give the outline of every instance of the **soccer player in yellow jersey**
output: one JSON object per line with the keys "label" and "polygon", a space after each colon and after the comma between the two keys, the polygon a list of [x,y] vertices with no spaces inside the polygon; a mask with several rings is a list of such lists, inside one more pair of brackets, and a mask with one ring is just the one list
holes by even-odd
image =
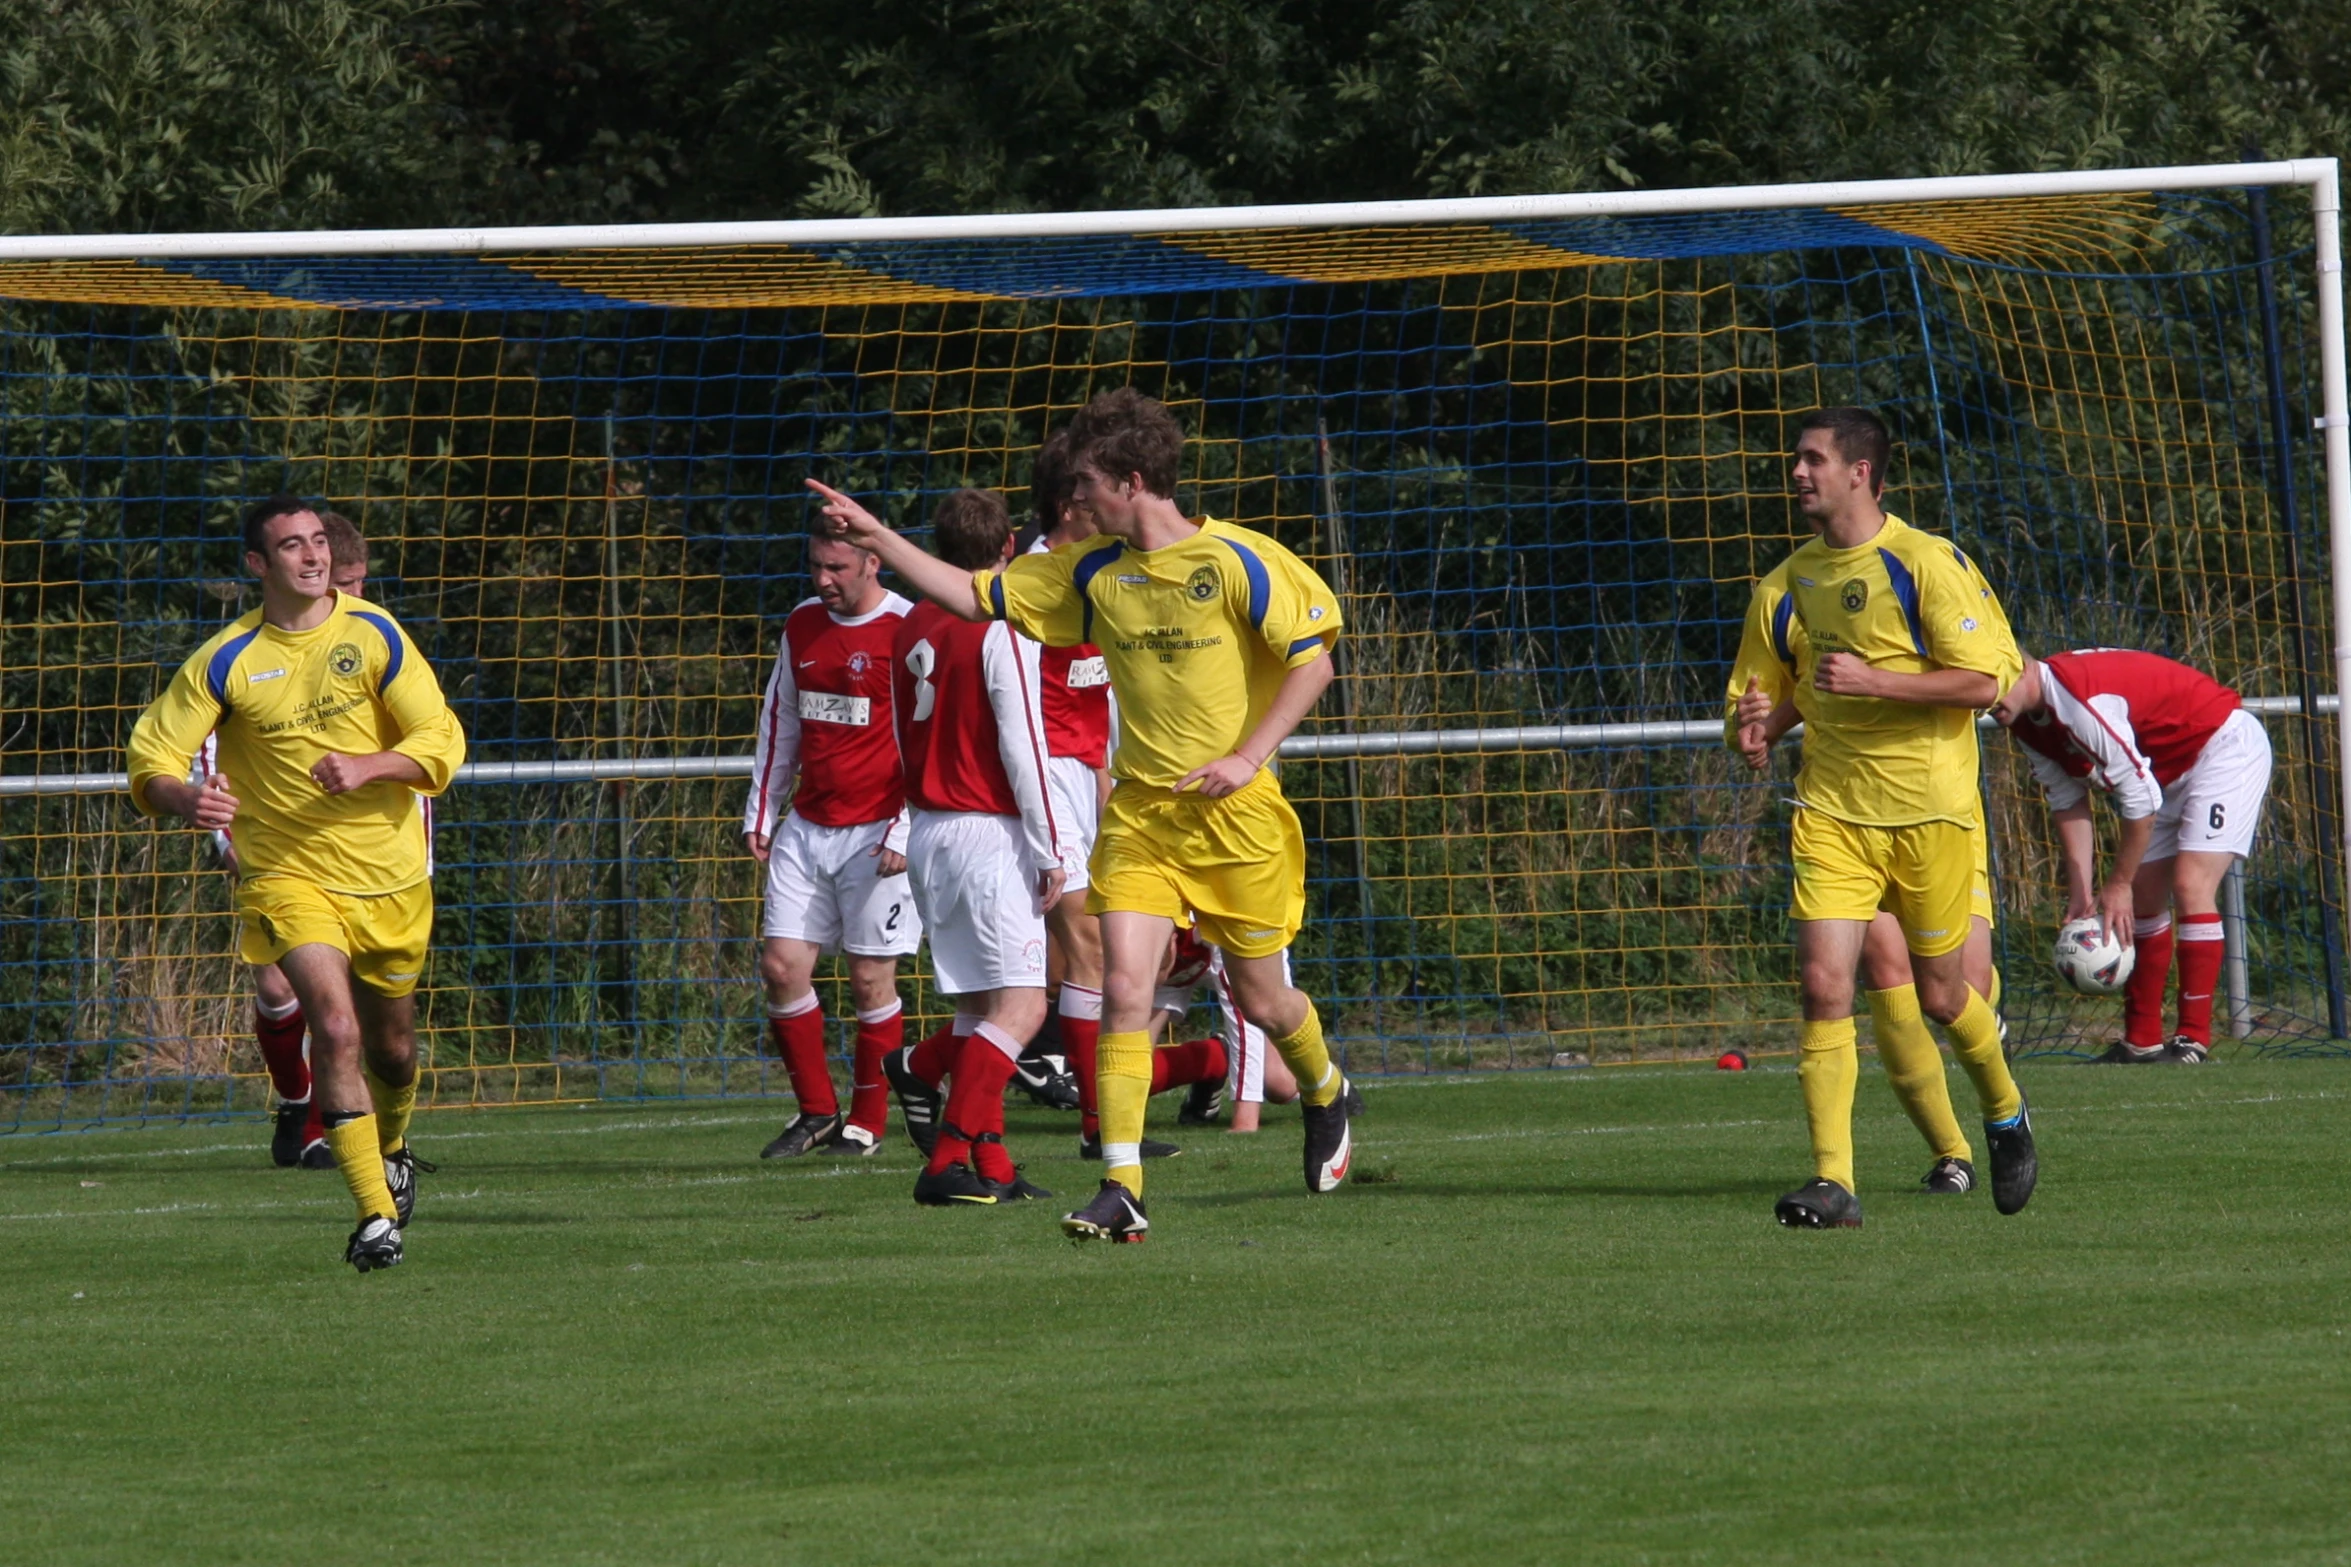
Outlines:
{"label": "soccer player in yellow jersey", "polygon": [[[423,966],[433,915],[421,795],[443,791],[463,759],[464,736],[424,658],[388,614],[361,599],[332,590],[330,540],[314,507],[282,494],[252,506],[244,521],[245,566],[261,579],[263,604],[203,643],[141,716],[128,743],[130,794],[140,810],[230,832],[240,872],[235,894],[244,962],[276,965],[291,983],[311,1027],[313,1079],[330,1147],[358,1206],[358,1222],[345,1257],[362,1272],[398,1264],[414,1197],[414,1161],[404,1141],[417,1084],[412,996]],[[217,730],[218,769],[200,783],[187,782],[192,754]]]}
{"label": "soccer player in yellow jersey", "polygon": [[[1973,1151],[1953,1111],[1943,1059],[1922,1017],[1901,924],[1889,911],[1890,899],[1882,900],[1864,939],[1862,963],[1877,1050],[1890,1086],[1935,1158],[1920,1186],[1929,1194],[1965,1194],[1977,1185]],[[1758,583],[1729,687],[1737,696],[1725,736],[1758,771],[1768,764],[1769,749],[1799,721],[1793,698],[1798,672],[1812,661],[1809,640],[1788,596],[1789,578],[1785,562]],[[1963,949],[1967,982],[1999,1011],[1999,977],[1993,962],[1992,935],[1995,914],[1988,881],[1988,841],[1983,829],[1979,793],[1975,830],[1976,853],[1968,937]],[[2014,642],[1997,600],[1971,560],[1952,545],[1953,556],[1968,572],[1990,622]]]}
{"label": "soccer player in yellow jersey", "polygon": [[[1947,544],[1884,513],[1879,500],[1891,443],[1883,422],[1866,409],[1818,409],[1802,423],[1792,475],[1799,507],[1821,535],[1798,549],[1756,593],[1746,634],[1792,648],[1797,627],[1808,651],[1794,674],[1793,702],[1806,727],[1793,838],[1794,916],[1804,1019],[1799,1073],[1811,1134],[1816,1178],[1775,1205],[1780,1223],[1801,1227],[1859,1226],[1850,1128],[1857,1069],[1852,986],[1865,935],[1882,903],[1901,924],[1922,1012],[1941,1026],[1976,1089],[1986,1128],[1995,1207],[2005,1215],[2024,1208],[2038,1175],[2028,1110],[2004,1060],[1995,1012],[1967,978],[1965,953],[1981,826],[1974,711],[1991,705],[2019,672],[2020,660],[1995,602]],[[1743,749],[1767,743],[1762,719],[1739,726],[1733,742]],[[1727,693],[1731,717],[1744,687]]]}
{"label": "soccer player in yellow jersey", "polygon": [[963,618],[999,617],[1046,646],[1100,645],[1119,710],[1113,785],[1091,859],[1087,909],[1101,917],[1106,975],[1097,1092],[1107,1178],[1092,1202],[1063,1221],[1073,1238],[1139,1242],[1147,1231],[1140,1146],[1152,1064],[1150,1025],[1160,960],[1179,921],[1221,950],[1242,1014],[1265,1030],[1298,1078],[1305,1112],[1305,1178],[1311,1193],[1336,1190],[1351,1164],[1350,1121],[1360,1102],[1328,1054],[1313,1001],[1290,983],[1283,955],[1304,918],[1304,834],[1266,764],[1330,683],[1341,611],[1328,585],[1273,538],[1212,519],[1188,519],[1174,501],[1184,434],[1159,402],[1125,388],[1098,395],[1070,424],[1075,503],[1092,513],[1100,534],[975,574],[946,565],[891,532],[852,500],[811,481],[849,541],[874,552],[906,582]]}

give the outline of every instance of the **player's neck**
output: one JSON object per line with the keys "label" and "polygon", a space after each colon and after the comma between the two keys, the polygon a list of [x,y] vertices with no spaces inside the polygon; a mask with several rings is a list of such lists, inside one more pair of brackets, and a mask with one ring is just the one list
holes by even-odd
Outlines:
{"label": "player's neck", "polygon": [[315,629],[333,614],[338,594],[331,588],[313,599],[265,580],[263,584],[263,616],[266,623],[280,631],[303,632]]}
{"label": "player's neck", "polygon": [[1201,523],[1186,516],[1173,500],[1145,494],[1139,499],[1117,534],[1139,551],[1148,552],[1190,539],[1201,530]]}
{"label": "player's neck", "polygon": [[1886,521],[1886,513],[1873,501],[1852,506],[1823,521],[1820,532],[1823,541],[1830,549],[1841,550],[1855,548],[1866,544],[1882,530]]}
{"label": "player's neck", "polygon": [[829,608],[829,612],[837,619],[844,621],[857,621],[869,616],[882,606],[888,591],[877,582],[862,601],[851,601],[845,597],[839,608]]}

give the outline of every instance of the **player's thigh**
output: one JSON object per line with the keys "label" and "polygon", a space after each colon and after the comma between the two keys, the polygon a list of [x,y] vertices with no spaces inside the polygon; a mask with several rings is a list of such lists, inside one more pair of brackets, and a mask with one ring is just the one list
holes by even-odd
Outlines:
{"label": "player's thigh", "polygon": [[389,1085],[402,1086],[413,1079],[416,1063],[415,1034],[415,1004],[413,992],[395,996],[384,995],[364,982],[354,985],[352,999],[358,1020],[362,1052],[370,1068]]}
{"label": "player's thigh", "polygon": [[1049,757],[1045,776],[1067,892],[1081,892],[1089,885],[1088,864],[1099,829],[1099,789],[1094,771],[1076,758]]}
{"label": "player's thigh", "polygon": [[2170,863],[2170,886],[2175,908],[2182,914],[2212,912],[2217,906],[2217,894],[2222,881],[2239,858],[2234,854],[2183,850]]}
{"label": "player's thigh", "polygon": [[1871,921],[1863,937],[1862,970],[1865,987],[1873,991],[1898,989],[1913,983],[1910,956],[1899,921],[1890,912],[1881,911]]}
{"label": "player's thigh", "polygon": [[1205,801],[1187,858],[1177,868],[1197,932],[1229,959],[1275,959],[1287,949],[1303,923],[1305,844],[1299,820],[1270,775],[1262,772],[1249,786],[1219,801]]}
{"label": "player's thigh", "polygon": [[1147,1026],[1162,960],[1176,924],[1171,916],[1132,910],[1112,910],[1100,916],[1104,955],[1104,1030],[1136,1031]]}
{"label": "player's thigh", "polygon": [[1287,1012],[1304,1010],[1294,1005],[1293,998],[1297,996],[1286,950],[1257,957],[1241,957],[1228,951],[1224,953],[1222,968],[1232,1001],[1244,1017],[1262,1024],[1278,1019],[1287,1023]]}
{"label": "player's thigh", "polygon": [[1790,835],[1793,872],[1791,916],[1797,923],[1852,922],[1867,926],[1890,899],[1891,830],[1846,822],[1817,810],[1798,809]]}
{"label": "player's thigh", "polygon": [[828,866],[823,863],[823,832],[796,815],[787,815],[778,823],[767,858],[761,929],[762,937],[805,943],[820,949],[837,949],[841,942],[841,915]]}
{"label": "player's thigh", "polygon": [[256,998],[260,1006],[269,1013],[282,1013],[287,1007],[298,1003],[291,985],[274,964],[263,964],[250,967]]}
{"label": "player's thigh", "polygon": [[842,831],[844,835],[834,846],[827,869],[828,890],[833,900],[840,933],[839,945],[846,953],[869,956],[905,956],[917,951],[924,931],[908,874],[882,875],[878,850],[888,832],[887,822]]}
{"label": "player's thigh", "polygon": [[1848,919],[1797,920],[1794,927],[1798,972],[1804,1015],[1811,1020],[1832,1020],[1852,1015],[1854,979],[1868,922]]}
{"label": "player's thigh", "polygon": [[329,1069],[355,1060],[360,1046],[358,1015],[353,996],[354,985],[348,953],[338,944],[310,941],[291,946],[278,956],[277,963],[301,1002],[311,1040],[313,1068]]}
{"label": "player's thigh", "polygon": [[1053,941],[1058,944],[1062,966],[1060,976],[1063,981],[1098,990],[1101,984],[1102,950],[1098,918],[1085,910],[1086,899],[1083,890],[1067,889],[1048,912],[1048,926]]}
{"label": "player's thigh", "polygon": [[2166,807],[2177,806],[2172,838],[2178,852],[2242,857],[2249,856],[2260,820],[2273,766],[2273,755],[2265,732],[2251,715],[2239,711],[2214,735],[2193,767],[2167,791]]}
{"label": "player's thigh", "polygon": [[1901,924],[1915,971],[1918,960],[1959,952],[1969,938],[1976,859],[1975,831],[1960,823],[1937,821],[1890,829],[1889,876],[1893,886],[1892,911]]}

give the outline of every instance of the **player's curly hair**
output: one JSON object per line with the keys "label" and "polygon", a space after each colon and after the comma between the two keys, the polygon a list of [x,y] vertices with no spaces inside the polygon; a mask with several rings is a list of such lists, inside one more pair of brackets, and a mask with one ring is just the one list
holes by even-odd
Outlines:
{"label": "player's curly hair", "polygon": [[1030,493],[1034,523],[1040,533],[1051,533],[1059,524],[1072,492],[1073,470],[1069,430],[1066,426],[1051,433],[1038,449],[1032,461]]}
{"label": "player's curly hair", "polygon": [[955,491],[940,502],[931,516],[935,554],[952,566],[975,571],[998,566],[1012,531],[1008,508],[1000,495],[993,490],[966,488]]}
{"label": "player's curly hair", "polygon": [[1891,455],[1891,439],[1887,425],[1873,410],[1856,406],[1818,408],[1805,416],[1799,427],[1799,434],[1817,429],[1829,431],[1838,454],[1849,464],[1868,462],[1873,495],[1882,492]]}
{"label": "player's curly hair", "polygon": [[1097,394],[1071,422],[1069,429],[1073,460],[1117,481],[1139,474],[1145,488],[1154,495],[1171,501],[1175,496],[1184,439],[1183,428],[1164,404],[1131,387],[1123,387]]}

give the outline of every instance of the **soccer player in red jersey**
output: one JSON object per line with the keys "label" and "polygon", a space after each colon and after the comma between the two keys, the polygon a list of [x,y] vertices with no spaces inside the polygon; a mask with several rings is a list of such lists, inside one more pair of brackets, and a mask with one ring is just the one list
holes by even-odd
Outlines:
{"label": "soccer player in red jersey", "polygon": [[[912,819],[908,856],[912,886],[929,938],[937,987],[956,1001],[955,1029],[893,1059],[890,1076],[905,1099],[953,1080],[914,1199],[927,1206],[978,1205],[1052,1195],[1020,1179],[1003,1145],[1003,1097],[1019,1055],[1045,1018],[1045,915],[1063,890],[1062,848],[1047,782],[1037,643],[1016,636],[1005,624],[964,621],[927,602],[909,612],[896,632],[893,712]],[[1002,499],[992,491],[964,489],[944,499],[931,520],[940,557],[971,570],[998,568],[1012,557],[1012,526]]]}
{"label": "soccer player in red jersey", "polygon": [[[337,1168],[314,1091],[307,1039],[308,1024],[292,986],[275,963],[251,967],[255,990],[254,1036],[278,1099],[270,1151],[274,1165],[321,1170]],[[337,594],[364,599],[368,567],[366,539],[349,519],[325,509],[316,514],[327,536],[331,562],[329,585]],[[198,786],[219,771],[217,731],[200,748],[188,781]],[[216,828],[211,835],[217,859],[233,880],[240,870],[229,831]],[[416,803],[424,819],[428,877],[431,873],[432,799],[419,795]]]}
{"label": "soccer player in red jersey", "polygon": [[[2113,649],[2095,649],[2026,660],[2021,674],[1990,712],[2021,743],[2054,811],[2069,884],[2068,920],[2093,916],[2138,954],[2124,993],[2124,1036],[2101,1059],[2108,1062],[2202,1064],[2210,1052],[2212,999],[2223,956],[2223,929],[2216,896],[2222,877],[2251,849],[2274,761],[2265,731],[2234,691],[2199,671],[2157,654]],[[2095,837],[2087,798],[2093,789],[2109,796],[2120,822],[2112,872],[2102,885],[2094,875]],[[2175,1024],[2168,1042],[2162,1032],[2162,1003],[2176,948],[2179,978]]]}
{"label": "soccer player in red jersey", "polygon": [[[761,1158],[796,1158],[819,1148],[854,1157],[873,1154],[884,1139],[889,1092],[882,1059],[902,1045],[902,1005],[897,989],[897,959],[916,951],[922,932],[906,873],[904,792],[892,719],[893,641],[911,603],[880,585],[878,557],[838,539],[818,535],[807,544],[814,595],[791,611],[759,716],[752,782],[742,821],[747,848],[767,868],[760,965],[772,1035],[798,1102],[797,1116],[762,1151]],[[858,1020],[849,1115],[843,1119],[827,1063],[825,1023],[813,984],[815,965],[825,951],[844,951]]]}

